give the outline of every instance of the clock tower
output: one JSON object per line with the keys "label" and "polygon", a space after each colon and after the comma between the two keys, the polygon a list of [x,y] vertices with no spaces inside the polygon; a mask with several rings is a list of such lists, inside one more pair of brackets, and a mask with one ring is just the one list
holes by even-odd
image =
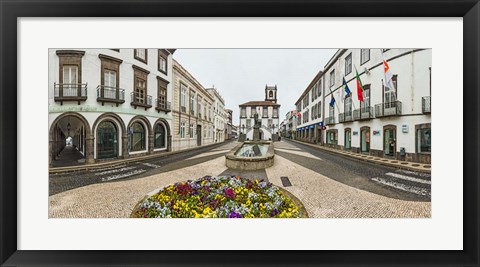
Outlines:
{"label": "clock tower", "polygon": [[277,86],[270,86],[266,85],[265,90],[265,101],[270,101],[274,103],[277,103]]}

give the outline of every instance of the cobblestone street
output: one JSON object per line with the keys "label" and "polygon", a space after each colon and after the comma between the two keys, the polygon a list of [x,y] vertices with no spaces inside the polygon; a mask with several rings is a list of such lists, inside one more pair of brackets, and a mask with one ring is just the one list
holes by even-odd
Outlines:
{"label": "cobblestone street", "polygon": [[[238,143],[231,142],[178,154],[161,159],[153,159],[131,164],[74,173],[50,174],[49,218],[120,218],[129,217],[134,206],[149,192],[173,183],[210,175],[227,175],[238,174],[244,177],[265,179],[289,191],[302,201],[310,217],[321,218],[427,218],[431,217],[431,185],[430,174],[392,168],[351,158],[320,150],[301,144],[288,141],[275,142],[275,165],[262,171],[238,173],[225,167],[225,154]],[[287,177],[292,186],[284,186],[281,177]]]}

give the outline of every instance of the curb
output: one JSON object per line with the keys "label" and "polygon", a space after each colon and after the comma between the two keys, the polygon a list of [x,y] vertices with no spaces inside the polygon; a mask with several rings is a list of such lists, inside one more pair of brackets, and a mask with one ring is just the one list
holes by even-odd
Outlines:
{"label": "curb", "polygon": [[132,163],[148,159],[161,158],[180,153],[184,152],[193,151],[198,149],[205,148],[221,144],[225,144],[235,140],[230,140],[219,143],[216,143],[198,147],[183,150],[167,152],[165,153],[143,156],[126,159],[117,160],[91,164],[76,166],[63,167],[49,168],[49,174],[53,174],[73,172],[86,170],[99,169],[97,168],[112,167]]}
{"label": "curb", "polygon": [[[393,160],[382,158],[372,156],[368,155],[368,156],[351,152],[347,152],[339,150],[324,147],[314,144],[312,144],[295,140],[287,139],[290,141],[301,144],[306,145],[318,149],[335,153],[341,155],[360,160],[378,164],[381,165],[398,168],[398,169],[402,169],[427,173],[431,173],[431,168],[426,168],[422,167],[412,166],[413,164],[426,165],[432,165],[430,164],[423,164],[412,162],[403,161],[397,160]],[[367,157],[377,158],[375,159],[368,159]],[[396,161],[399,163],[388,162],[390,161]]]}

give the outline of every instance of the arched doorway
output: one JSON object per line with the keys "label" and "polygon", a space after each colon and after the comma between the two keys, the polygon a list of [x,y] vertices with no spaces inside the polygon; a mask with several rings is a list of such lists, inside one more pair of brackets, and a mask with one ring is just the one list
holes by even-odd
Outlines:
{"label": "arched doorway", "polygon": [[167,142],[167,138],[165,126],[164,127],[163,123],[157,123],[154,129],[154,148],[157,149],[166,149]]}
{"label": "arched doorway", "polygon": [[384,126],[384,135],[383,133],[384,139],[384,155],[388,157],[393,157],[393,159],[396,155],[396,126],[394,125],[388,125]]}
{"label": "arched doorway", "polygon": [[370,128],[368,127],[363,127],[361,128],[360,141],[361,153],[369,153],[370,149]]}
{"label": "arched doorway", "polygon": [[137,121],[130,126],[129,141],[129,151],[132,152],[142,151],[146,150],[147,144],[147,133],[146,128],[141,122]]}
{"label": "arched doorway", "polygon": [[91,132],[90,127],[86,119],[80,114],[72,112],[67,112],[59,116],[52,122],[49,135],[50,140],[49,151],[50,155],[49,160],[52,167],[58,167],[73,166],[88,163],[93,163],[93,139],[91,136]]}
{"label": "arched doorway", "polygon": [[104,120],[98,125],[97,132],[97,158],[100,159],[114,158],[118,157],[119,145],[119,139],[118,130],[116,126],[112,121],[108,120]]}

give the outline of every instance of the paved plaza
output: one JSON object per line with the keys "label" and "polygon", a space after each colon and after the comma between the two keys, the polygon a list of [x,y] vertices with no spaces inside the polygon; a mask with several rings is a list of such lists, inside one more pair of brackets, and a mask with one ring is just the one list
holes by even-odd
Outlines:
{"label": "paved plaza", "polygon": [[[225,154],[239,143],[234,141],[177,154],[158,159],[151,159],[133,163],[71,173],[50,174],[49,218],[122,218],[129,217],[135,205],[148,193],[173,183],[210,175],[240,175],[244,177],[264,179],[290,192],[302,201],[310,217],[317,218],[431,218],[431,178],[429,173],[410,171],[367,162],[326,151],[299,143],[288,141],[275,142],[275,162],[273,167],[253,172],[238,172],[225,167]],[[287,177],[292,186],[284,186],[281,177]]]}

